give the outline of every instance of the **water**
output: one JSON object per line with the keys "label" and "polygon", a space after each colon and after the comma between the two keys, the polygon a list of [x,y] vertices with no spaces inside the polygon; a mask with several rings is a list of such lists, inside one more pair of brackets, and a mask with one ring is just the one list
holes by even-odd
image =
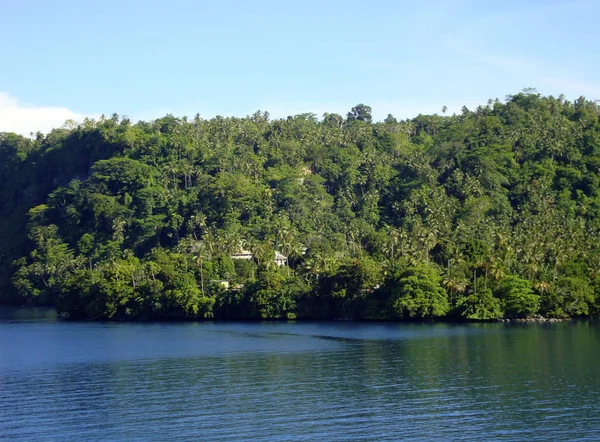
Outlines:
{"label": "water", "polygon": [[23,440],[304,440],[308,441],[421,439],[482,440],[600,440],[600,327],[599,323],[445,325],[326,323],[69,323],[49,319],[42,312],[33,320],[20,319],[13,314],[0,322],[0,438]]}

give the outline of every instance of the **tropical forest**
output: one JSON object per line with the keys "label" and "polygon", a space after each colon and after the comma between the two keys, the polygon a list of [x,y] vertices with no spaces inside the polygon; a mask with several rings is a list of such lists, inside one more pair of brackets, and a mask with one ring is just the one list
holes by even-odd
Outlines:
{"label": "tropical forest", "polygon": [[246,117],[180,118],[171,115],[152,121],[133,122],[116,114],[78,123],[68,120],[62,128],[25,137],[12,133],[0,133],[0,305],[54,305],[62,318],[100,320],[255,320],[328,319],[418,321],[445,320],[473,321],[546,318],[586,318],[600,313],[600,105],[582,97],[573,101],[528,90],[450,115],[445,107],[437,114],[398,120],[392,115],[374,122],[371,107],[359,103],[346,114],[301,114],[275,120],[262,110]]}

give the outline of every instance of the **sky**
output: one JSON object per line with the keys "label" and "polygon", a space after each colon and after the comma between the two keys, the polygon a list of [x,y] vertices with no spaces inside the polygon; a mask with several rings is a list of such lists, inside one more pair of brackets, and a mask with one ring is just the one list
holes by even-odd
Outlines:
{"label": "sky", "polygon": [[0,0],[0,130],[27,134],[62,126],[67,119],[80,120],[116,113],[136,121],[158,118],[170,113],[177,116],[246,116],[258,110],[268,111],[274,119],[311,111],[320,117],[325,111],[345,114],[357,103],[369,104],[377,121],[391,114],[402,120],[423,113],[440,113],[443,106],[456,113],[465,105],[470,108],[532,87],[545,95],[600,99],[599,0],[506,0],[502,1],[462,0],[281,1],[183,0]]}

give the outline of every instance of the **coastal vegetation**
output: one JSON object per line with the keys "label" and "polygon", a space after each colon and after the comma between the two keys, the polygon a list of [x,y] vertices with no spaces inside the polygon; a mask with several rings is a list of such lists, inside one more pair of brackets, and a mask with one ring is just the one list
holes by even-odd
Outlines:
{"label": "coastal vegetation", "polygon": [[171,115],[152,121],[135,123],[119,115],[81,122],[28,138],[11,133],[0,133],[0,304],[53,304],[64,317],[95,319],[326,319],[399,320],[531,318],[540,315],[556,318],[589,317],[600,312],[600,106],[582,97],[572,102],[528,90],[454,115],[420,115],[400,122],[390,114],[384,121],[374,123],[370,107],[359,103],[346,114],[301,114],[278,120],[261,111],[245,118],[177,118]]}

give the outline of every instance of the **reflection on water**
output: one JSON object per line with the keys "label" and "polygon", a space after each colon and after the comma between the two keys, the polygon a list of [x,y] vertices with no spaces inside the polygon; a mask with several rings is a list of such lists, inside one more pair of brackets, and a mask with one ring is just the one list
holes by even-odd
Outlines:
{"label": "reflection on water", "polygon": [[600,380],[598,375],[600,327],[593,323],[507,325],[503,324],[463,325],[432,324],[268,323],[101,324],[34,321],[0,321],[0,435],[22,439],[92,440],[185,438],[207,440],[294,440],[507,439],[564,440],[600,438]]}
{"label": "reflection on water", "polygon": [[0,321],[3,320],[56,320],[56,309],[53,307],[0,307]]}

